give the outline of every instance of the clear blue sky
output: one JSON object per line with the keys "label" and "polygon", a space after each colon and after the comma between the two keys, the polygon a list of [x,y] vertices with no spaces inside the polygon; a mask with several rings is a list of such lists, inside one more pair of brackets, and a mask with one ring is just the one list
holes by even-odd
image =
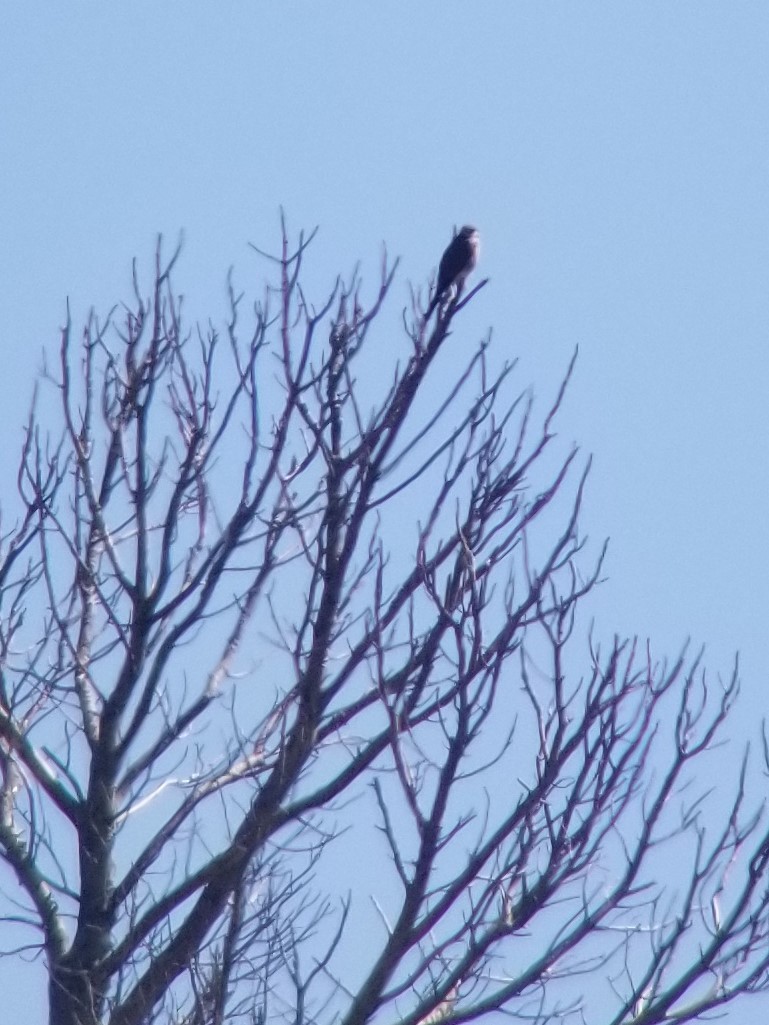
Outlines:
{"label": "clear blue sky", "polygon": [[[611,536],[607,581],[594,605],[599,630],[650,636],[657,652],[675,654],[686,637],[706,645],[710,668],[727,672],[735,649],[741,651],[745,691],[733,728],[753,737],[769,702],[769,586],[769,3],[719,0],[420,2],[124,2],[79,2],[4,5],[0,18],[0,397],[5,433],[0,459],[0,493],[12,486],[21,428],[43,348],[53,349],[69,295],[77,318],[93,304],[102,312],[129,292],[132,256],[148,268],[157,232],[186,239],[178,285],[201,316],[223,314],[225,273],[232,263],[244,286],[261,270],[246,243],[275,244],[281,203],[294,227],[321,225],[311,271],[319,289],[361,257],[373,281],[382,240],[404,260],[395,299],[407,302],[407,280],[426,281],[455,223],[474,222],[483,234],[482,271],[492,279],[465,319],[470,345],[492,325],[498,357],[519,357],[519,382],[548,399],[576,344],[581,348],[576,377],[560,422],[561,433],[596,457],[584,524],[595,541]],[[750,1025],[751,1004],[733,1009],[727,1021]]]}

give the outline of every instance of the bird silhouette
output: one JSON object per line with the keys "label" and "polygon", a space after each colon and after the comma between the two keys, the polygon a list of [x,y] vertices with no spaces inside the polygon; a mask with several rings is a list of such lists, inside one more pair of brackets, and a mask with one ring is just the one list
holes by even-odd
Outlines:
{"label": "bird silhouette", "polygon": [[465,280],[477,264],[480,248],[479,234],[476,228],[470,225],[465,225],[454,236],[445,251],[440,261],[436,291],[425,315],[425,320],[429,319],[433,311],[451,288],[455,288],[455,298],[459,297],[464,287]]}

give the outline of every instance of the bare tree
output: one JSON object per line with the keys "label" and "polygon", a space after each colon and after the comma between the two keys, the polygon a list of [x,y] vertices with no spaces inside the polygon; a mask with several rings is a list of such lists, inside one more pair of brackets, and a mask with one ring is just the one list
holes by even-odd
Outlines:
{"label": "bare tree", "polygon": [[[757,803],[749,800],[746,758],[729,794],[709,795],[702,780],[738,689],[736,671],[726,683],[707,680],[697,658],[658,663],[632,640],[573,642],[579,607],[598,581],[602,554],[589,558],[577,526],[587,466],[555,443],[554,424],[568,379],[544,416],[513,385],[510,365],[493,372],[487,342],[468,349],[456,335],[479,287],[448,301],[428,328],[418,293],[398,330],[384,324],[395,267],[384,260],[377,292],[369,301],[356,274],[315,309],[300,286],[309,237],[291,247],[284,228],[281,254],[266,265],[275,271],[244,335],[241,298],[231,286],[227,329],[189,329],[159,247],[152,294],[145,298],[136,274],[132,303],[104,321],[91,317],[79,342],[65,326],[56,369],[46,370],[26,431],[18,476],[18,517],[7,500],[0,566],[0,814],[5,955],[39,947],[47,974],[51,1022],[60,1025],[292,1021],[298,1025],[465,1022],[499,1010],[525,1021],[655,1022],[691,1019],[767,984],[769,961],[768,831]],[[435,384],[435,364],[463,350],[462,369],[444,395]]]}

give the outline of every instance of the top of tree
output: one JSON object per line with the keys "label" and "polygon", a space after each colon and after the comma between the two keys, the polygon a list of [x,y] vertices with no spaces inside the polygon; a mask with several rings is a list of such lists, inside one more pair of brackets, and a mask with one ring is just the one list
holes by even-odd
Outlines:
{"label": "top of tree", "polygon": [[[188,327],[160,246],[153,286],[103,322],[91,315],[79,341],[68,322],[28,423],[17,479],[22,515],[3,531],[0,558],[0,847],[6,954],[39,948],[54,1025],[292,1021],[298,1025],[463,1023],[498,1011],[527,1022],[686,1022],[768,985],[767,824],[747,799],[745,759],[727,806],[709,801],[696,766],[707,765],[738,689],[736,670],[726,683],[709,683],[696,657],[657,662],[631,638],[579,646],[576,612],[599,578],[602,554],[590,561],[578,526],[587,464],[555,442],[554,425],[572,366],[551,406],[539,416],[529,393],[515,391],[512,366],[491,370],[486,343],[456,345],[464,310],[482,287],[443,295],[434,321],[420,292],[403,318],[406,359],[396,364],[386,306],[395,268],[385,259],[372,296],[355,274],[315,308],[301,287],[308,237],[292,246],[284,227],[281,252],[267,264],[273,275],[243,328],[244,301],[231,284],[229,321],[221,329]],[[440,350],[451,344],[458,371],[443,394],[434,369]]]}

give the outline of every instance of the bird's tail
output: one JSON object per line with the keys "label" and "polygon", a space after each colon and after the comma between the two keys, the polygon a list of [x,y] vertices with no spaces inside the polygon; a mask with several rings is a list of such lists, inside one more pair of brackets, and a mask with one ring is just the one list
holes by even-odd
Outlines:
{"label": "bird's tail", "polygon": [[441,298],[441,293],[436,290],[436,292],[428,306],[424,319],[426,323],[430,318],[433,312],[438,305]]}

